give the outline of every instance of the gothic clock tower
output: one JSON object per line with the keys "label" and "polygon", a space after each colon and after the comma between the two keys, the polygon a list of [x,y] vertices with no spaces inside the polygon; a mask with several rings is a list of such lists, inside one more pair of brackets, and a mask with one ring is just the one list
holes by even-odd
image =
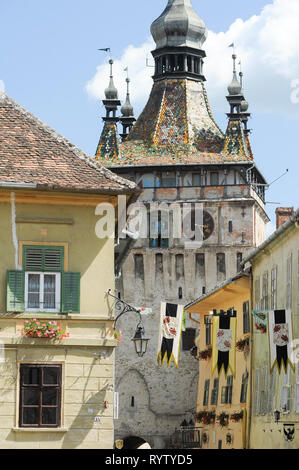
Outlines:
{"label": "gothic clock tower", "polygon": [[[188,318],[186,331],[183,335],[178,369],[172,363],[169,368],[157,365],[158,330],[161,301],[185,305],[199,297],[238,272],[242,260],[251,248],[259,245],[265,238],[268,218],[265,212],[264,187],[266,182],[256,166],[249,139],[250,131],[247,126],[249,114],[242,87],[242,76],[238,77],[235,66],[236,55],[233,55],[233,77],[228,89],[227,99],[229,104],[228,125],[225,133],[220,129],[214,118],[205,88],[204,63],[206,56],[203,46],[207,36],[207,27],[194,10],[190,0],[169,0],[165,10],[150,27],[157,48],[152,52],[155,63],[152,89],[146,106],[135,123],[128,89],[127,99],[120,120],[123,125],[122,142],[118,142],[116,114],[107,112],[104,129],[97,150],[96,158],[119,175],[135,181],[143,189],[139,200],[147,206],[154,202],[186,204],[201,204],[203,209],[203,241],[200,247],[187,246],[183,240],[172,237],[140,238],[123,264],[117,284],[117,295],[136,307],[150,307],[153,311],[142,319],[147,336],[151,338],[147,353],[142,359],[137,358],[130,341],[136,329],[136,317],[128,315],[120,320],[124,338],[116,354],[116,390],[119,394],[119,416],[115,423],[115,439],[121,439],[130,436],[139,436],[155,448],[167,447],[171,436],[184,420],[191,422],[195,410],[199,364],[189,352],[198,326],[196,319]],[[112,82],[106,92],[106,106],[119,105],[117,93]]]}

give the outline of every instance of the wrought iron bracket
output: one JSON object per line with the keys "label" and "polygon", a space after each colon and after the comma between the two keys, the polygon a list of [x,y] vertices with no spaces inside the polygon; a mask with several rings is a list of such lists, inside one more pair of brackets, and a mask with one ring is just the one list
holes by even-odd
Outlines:
{"label": "wrought iron bracket", "polygon": [[140,309],[137,309],[124,301],[115,296],[111,293],[111,289],[109,289],[105,294],[115,299],[115,309],[119,311],[120,312],[116,317],[114,321],[114,329],[116,328],[116,324],[119,318],[123,315],[130,312],[133,312],[139,315],[139,322],[138,326],[142,324],[142,318],[141,316]]}

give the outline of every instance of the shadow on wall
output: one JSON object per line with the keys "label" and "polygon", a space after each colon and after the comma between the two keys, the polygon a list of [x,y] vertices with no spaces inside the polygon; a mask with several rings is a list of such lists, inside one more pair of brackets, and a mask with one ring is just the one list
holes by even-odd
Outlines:
{"label": "shadow on wall", "polygon": [[[69,428],[67,433],[64,437],[63,442],[61,447],[70,449],[78,447],[91,430],[101,431],[101,426],[99,420],[99,426],[95,425],[94,417],[100,417],[105,411],[105,405],[103,395],[103,393],[111,390],[111,385],[107,384],[98,392],[94,393],[86,390],[87,385],[94,365],[98,365],[97,358],[94,358],[90,368],[88,376],[86,378],[86,383],[83,392],[83,398],[86,393],[92,393],[91,397],[83,403],[76,417]],[[90,409],[92,409],[92,414],[86,414],[86,409]],[[98,447],[100,448],[102,442],[98,441]],[[84,423],[82,426],[82,419]]]}

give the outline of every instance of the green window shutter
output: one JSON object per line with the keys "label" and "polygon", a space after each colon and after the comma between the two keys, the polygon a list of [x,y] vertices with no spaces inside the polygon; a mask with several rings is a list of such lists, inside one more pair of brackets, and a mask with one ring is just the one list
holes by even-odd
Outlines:
{"label": "green window shutter", "polygon": [[7,273],[7,312],[24,312],[24,271],[18,271],[8,270]]}
{"label": "green window shutter", "polygon": [[59,246],[43,246],[25,245],[23,248],[23,265],[24,271],[30,271],[53,272],[62,272],[64,265],[64,248]]}
{"label": "green window shutter", "polygon": [[80,313],[80,273],[64,272],[62,275],[62,300],[61,304],[62,308],[61,309],[62,313]]}

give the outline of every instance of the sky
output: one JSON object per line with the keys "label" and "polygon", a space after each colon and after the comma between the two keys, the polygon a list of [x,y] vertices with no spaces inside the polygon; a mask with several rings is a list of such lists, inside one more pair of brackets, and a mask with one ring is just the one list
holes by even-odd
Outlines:
{"label": "sky", "polygon": [[[150,51],[155,47],[150,32],[150,25],[161,13],[167,4],[167,0],[50,0],[0,0],[0,89],[5,89],[6,93],[89,155],[94,155],[101,132],[104,110],[101,100],[109,80],[108,55],[97,49],[110,47],[114,61],[115,82],[121,101],[125,100],[125,73],[124,68],[128,66],[131,83],[131,99],[137,118],[146,103],[152,84],[152,68],[147,66],[152,64]],[[193,7],[205,22],[209,32],[207,40],[203,47],[206,52],[204,71],[207,80],[206,85],[211,105],[218,124],[226,131],[228,106],[225,98],[232,75],[232,49],[228,47],[233,41],[244,75],[244,88],[252,116],[249,123],[252,130],[251,142],[257,166],[271,185],[266,192],[266,209],[271,221],[268,228],[268,234],[275,228],[275,210],[277,206],[299,207],[298,175],[299,169],[298,141],[299,105],[299,0],[252,0],[248,2],[237,0],[192,0]],[[288,174],[277,180],[288,169]]]}

